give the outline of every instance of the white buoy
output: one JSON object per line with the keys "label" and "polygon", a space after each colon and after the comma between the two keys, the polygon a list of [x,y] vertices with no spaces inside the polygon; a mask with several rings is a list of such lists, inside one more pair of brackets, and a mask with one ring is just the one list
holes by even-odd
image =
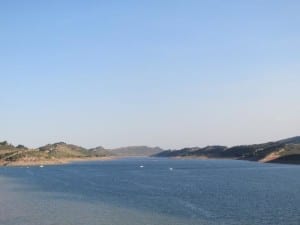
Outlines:
{"label": "white buoy", "polygon": [[174,170],[172,169],[174,168],[169,168],[170,171]]}

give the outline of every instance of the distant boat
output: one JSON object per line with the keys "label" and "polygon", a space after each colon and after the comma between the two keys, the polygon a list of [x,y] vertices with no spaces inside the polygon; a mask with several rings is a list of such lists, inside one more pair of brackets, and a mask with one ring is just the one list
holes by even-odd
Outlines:
{"label": "distant boat", "polygon": [[170,171],[174,170],[172,169],[174,168],[169,168]]}
{"label": "distant boat", "polygon": [[143,164],[142,166],[141,164],[140,168],[144,168]]}
{"label": "distant boat", "polygon": [[40,168],[43,168],[44,166],[45,165],[40,165]]}

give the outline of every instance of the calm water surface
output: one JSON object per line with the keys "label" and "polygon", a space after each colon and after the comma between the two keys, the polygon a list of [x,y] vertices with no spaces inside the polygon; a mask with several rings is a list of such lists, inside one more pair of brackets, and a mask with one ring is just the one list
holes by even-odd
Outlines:
{"label": "calm water surface", "polygon": [[95,162],[79,163],[61,166],[10,168],[4,167],[0,168],[0,225],[7,225],[170,225],[289,225],[300,225],[300,166],[295,165],[265,164],[244,161],[224,160],[175,160],[151,158],[138,158]]}

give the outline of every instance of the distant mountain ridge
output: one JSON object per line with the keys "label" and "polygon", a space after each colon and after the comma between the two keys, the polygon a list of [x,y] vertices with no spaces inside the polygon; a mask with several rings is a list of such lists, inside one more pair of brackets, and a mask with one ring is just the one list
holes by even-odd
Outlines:
{"label": "distant mountain ridge", "polygon": [[123,147],[107,150],[109,151],[113,154],[115,155],[122,156],[149,156],[160,153],[160,152],[165,151],[159,147],[138,146],[126,146],[128,147]]}
{"label": "distant mountain ridge", "polygon": [[295,137],[289,138],[273,142],[269,142],[261,144],[247,145],[243,145],[231,147],[221,146],[209,146],[202,148],[196,147],[190,148],[186,148],[179,150],[172,150],[164,151],[160,153],[152,155],[158,157],[192,157],[215,158],[223,158],[247,160],[255,161],[281,163],[289,163],[300,164],[300,135]]}

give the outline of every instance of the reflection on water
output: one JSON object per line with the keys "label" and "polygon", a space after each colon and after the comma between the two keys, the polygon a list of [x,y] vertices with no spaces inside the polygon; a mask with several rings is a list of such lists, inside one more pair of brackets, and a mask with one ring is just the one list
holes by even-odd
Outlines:
{"label": "reflection on water", "polygon": [[136,225],[158,225],[195,224],[214,225],[218,224],[235,225],[270,225],[299,225],[300,219],[300,166],[263,164],[250,162],[226,160],[189,160],[145,159],[141,158],[99,162],[77,163],[72,165],[22,168],[0,168],[0,225],[93,225]]}

